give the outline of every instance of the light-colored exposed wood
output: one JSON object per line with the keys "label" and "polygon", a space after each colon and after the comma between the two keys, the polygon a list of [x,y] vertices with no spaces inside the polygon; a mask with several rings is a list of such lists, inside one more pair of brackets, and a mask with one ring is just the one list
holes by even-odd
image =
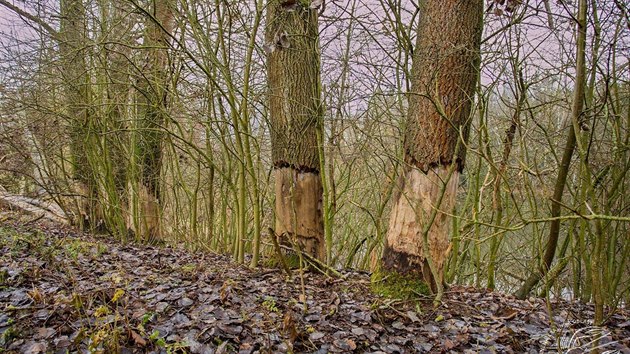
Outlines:
{"label": "light-colored exposed wood", "polygon": [[419,4],[421,14],[419,24],[411,78],[412,84],[404,140],[404,155],[405,169],[398,184],[399,189],[394,201],[381,264],[384,271],[393,271],[403,274],[420,274],[440,297],[443,289],[443,270],[449,250],[450,216],[455,203],[459,173],[463,170],[466,150],[463,146],[469,131],[472,104],[479,71],[483,10],[483,0],[421,0]]}
{"label": "light-colored exposed wood", "polygon": [[146,53],[145,66],[143,70],[144,74],[139,83],[137,118],[135,122],[136,135],[135,140],[135,162],[138,169],[133,176],[136,196],[129,199],[138,205],[131,205],[129,209],[135,209],[132,216],[134,220],[128,223],[128,227],[139,239],[155,241],[161,239],[159,223],[161,215],[161,198],[162,142],[164,138],[164,130],[168,109],[168,91],[170,71],[169,64],[169,35],[174,29],[175,23],[172,0],[153,0],[148,15],[144,38]]}
{"label": "light-colored exposed wood", "polygon": [[275,182],[276,206],[276,220],[275,233],[281,237],[280,241],[286,243],[285,237],[289,237],[292,243],[297,243],[302,251],[321,260],[324,256],[324,234],[322,216],[322,186],[319,174],[308,172],[301,172],[289,167],[274,170]]}
{"label": "light-colored exposed wood", "polygon": [[133,197],[134,201],[132,205],[137,207],[130,215],[129,219],[127,221],[128,227],[139,237],[144,241],[152,242],[160,240],[161,234],[161,213],[160,202],[150,191],[146,186],[140,185],[136,196]]}
{"label": "light-colored exposed wood", "polygon": [[[399,198],[393,207],[386,239],[387,245],[393,257],[391,270],[402,270],[402,273],[406,273],[406,267],[417,268],[427,281],[431,279],[430,269],[425,266],[426,256],[423,245],[424,233],[428,229],[427,236],[428,240],[429,252],[438,274],[442,274],[449,246],[450,218],[456,199],[457,187],[460,173],[454,172],[448,180],[449,171],[447,167],[437,167],[429,170],[426,174],[415,167],[406,172],[402,184]],[[412,255],[406,259],[408,264],[401,264],[402,259],[396,258],[395,254],[401,254]],[[438,211],[433,221],[431,217],[433,211]]]}

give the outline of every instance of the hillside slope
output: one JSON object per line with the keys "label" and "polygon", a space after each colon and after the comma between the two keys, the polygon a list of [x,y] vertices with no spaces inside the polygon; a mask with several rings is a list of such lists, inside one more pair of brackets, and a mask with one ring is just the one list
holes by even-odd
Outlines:
{"label": "hillside slope", "polygon": [[[184,352],[201,353],[351,352],[396,353],[425,352],[437,353],[546,352],[566,351],[569,345],[576,348],[595,334],[587,323],[594,313],[590,306],[577,303],[559,302],[546,303],[542,298],[519,301],[508,295],[461,287],[451,287],[442,306],[433,310],[430,299],[414,303],[379,298],[369,292],[369,275],[358,272],[344,271],[345,279],[336,279],[310,273],[304,274],[304,289],[298,272],[290,279],[281,271],[261,268],[252,270],[233,263],[226,256],[188,252],[176,249],[121,244],[96,236],[76,233],[67,227],[48,223],[25,224],[20,218],[4,213],[0,230],[0,353],[60,353],[78,351],[136,353]],[[599,336],[605,349],[630,353],[630,320],[627,313],[620,312],[611,317]]]}

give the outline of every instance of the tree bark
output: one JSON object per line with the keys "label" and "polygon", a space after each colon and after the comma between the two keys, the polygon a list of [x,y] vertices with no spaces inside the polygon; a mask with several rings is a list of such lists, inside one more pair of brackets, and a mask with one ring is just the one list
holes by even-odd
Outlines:
{"label": "tree bark", "polygon": [[71,188],[75,197],[71,223],[82,229],[87,229],[95,225],[95,183],[93,173],[90,167],[87,151],[90,147],[86,143],[89,139],[88,127],[92,122],[93,116],[90,110],[89,99],[90,94],[88,73],[84,55],[84,48],[86,41],[85,9],[81,0],[62,0],[60,5],[61,17],[59,40],[60,38],[59,49],[62,62],[61,73],[64,84],[65,106],[70,123],[69,137],[72,168],[72,180]]}
{"label": "tree bark", "polygon": [[100,15],[100,37],[103,43],[100,60],[103,64],[98,75],[97,81],[104,83],[104,94],[101,94],[104,110],[97,125],[99,135],[97,155],[93,164],[95,170],[99,171],[99,202],[103,211],[104,229],[109,233],[124,240],[127,236],[127,212],[129,204],[127,184],[130,158],[128,151],[130,142],[128,130],[130,126],[126,109],[129,102],[131,84],[129,59],[131,56],[129,31],[136,21],[128,15],[132,10],[130,6],[112,2],[111,0],[98,0],[98,11]]}
{"label": "tree bark", "polygon": [[174,18],[171,0],[153,0],[148,15],[144,38],[144,45],[147,49],[145,65],[138,83],[139,91],[134,143],[135,154],[134,158],[137,169],[132,177],[134,185],[131,194],[132,222],[128,225],[133,234],[139,239],[145,241],[157,241],[162,238],[160,221],[162,208],[161,203],[160,183],[162,162],[162,142],[164,133],[163,128],[167,114],[167,101],[169,73],[169,58],[168,51],[170,34],[174,27]]}
{"label": "tree bark", "polygon": [[280,238],[280,242],[286,244],[289,240],[302,251],[320,260],[324,260],[324,230],[322,214],[322,182],[320,176],[319,144],[318,137],[322,137],[322,125],[323,113],[320,97],[320,65],[318,31],[318,9],[310,8],[310,4],[303,2],[290,2],[278,0],[270,0],[268,5],[265,49],[268,53],[268,66],[269,100],[271,120],[272,155],[274,170],[276,201],[275,205],[276,217],[275,232]]}
{"label": "tree bark", "polygon": [[412,85],[404,139],[404,171],[398,183],[381,263],[383,270],[406,274],[419,274],[435,292],[441,287],[445,262],[449,251],[450,214],[454,207],[459,176],[465,162],[465,150],[461,140],[467,140],[470,121],[470,115],[480,63],[480,45],[482,29],[483,0],[422,0],[420,4],[420,18],[412,72]]}

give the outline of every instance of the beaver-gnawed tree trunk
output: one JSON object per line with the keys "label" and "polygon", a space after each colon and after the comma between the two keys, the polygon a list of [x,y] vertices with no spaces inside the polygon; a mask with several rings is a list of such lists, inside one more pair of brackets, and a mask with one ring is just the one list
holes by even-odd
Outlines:
{"label": "beaver-gnawed tree trunk", "polygon": [[405,167],[398,184],[381,263],[382,271],[408,275],[419,274],[436,292],[443,281],[443,270],[449,249],[450,215],[455,204],[459,175],[464,166],[465,150],[463,143],[467,138],[470,121],[470,115],[480,63],[480,44],[482,28],[483,0],[422,0],[420,4],[420,17],[417,40],[413,58],[412,83],[404,140],[404,157]]}
{"label": "beaver-gnawed tree trunk", "polygon": [[324,233],[322,213],[322,184],[320,176],[320,162],[318,152],[318,136],[321,137],[321,126],[323,113],[320,98],[320,65],[318,31],[318,9],[310,7],[310,1],[292,1],[270,0],[268,4],[266,35],[266,49],[268,53],[268,69],[269,101],[271,120],[272,154],[275,180],[276,212],[275,232],[282,244],[290,241],[303,252],[321,260],[324,258]]}
{"label": "beaver-gnawed tree trunk", "polygon": [[146,48],[146,59],[141,78],[138,83],[139,91],[138,99],[137,116],[133,139],[134,147],[134,169],[131,177],[133,186],[130,194],[131,206],[131,221],[128,226],[137,239],[145,241],[156,241],[162,238],[162,233],[160,224],[161,212],[160,178],[162,163],[162,142],[164,133],[163,126],[166,120],[167,100],[169,73],[169,35],[174,27],[173,5],[170,0],[153,0],[149,9],[143,44]]}

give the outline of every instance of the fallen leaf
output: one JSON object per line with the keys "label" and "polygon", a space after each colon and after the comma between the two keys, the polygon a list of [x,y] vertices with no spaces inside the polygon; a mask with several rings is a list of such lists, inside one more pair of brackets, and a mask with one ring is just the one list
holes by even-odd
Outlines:
{"label": "fallen leaf", "polygon": [[38,327],[37,332],[33,338],[36,339],[46,339],[52,337],[56,332],[54,328],[39,328]]}
{"label": "fallen leaf", "polygon": [[314,332],[310,334],[309,337],[312,340],[318,340],[324,337],[325,337],[325,333],[321,332]]}
{"label": "fallen leaf", "polygon": [[351,339],[338,339],[334,341],[333,340],[333,345],[336,347],[345,351],[352,351],[356,349],[356,343]]}
{"label": "fallen leaf", "polygon": [[28,296],[36,303],[40,303],[43,302],[43,298],[44,298],[42,293],[38,288],[34,288],[28,292]]}
{"label": "fallen leaf", "polygon": [[132,329],[129,329],[129,334],[132,339],[134,342],[136,344],[142,347],[146,346],[147,342],[146,341],[142,336]]}
{"label": "fallen leaf", "polygon": [[294,317],[291,311],[287,311],[284,317],[283,322],[283,330],[286,335],[288,335],[292,343],[298,336],[298,332],[296,328],[295,321]]}
{"label": "fallen leaf", "polygon": [[45,353],[47,349],[47,347],[46,343],[42,342],[29,342],[24,345],[22,350],[24,354],[36,354]]}
{"label": "fallen leaf", "polygon": [[407,311],[406,316],[413,322],[420,322],[420,320],[414,311]]}

